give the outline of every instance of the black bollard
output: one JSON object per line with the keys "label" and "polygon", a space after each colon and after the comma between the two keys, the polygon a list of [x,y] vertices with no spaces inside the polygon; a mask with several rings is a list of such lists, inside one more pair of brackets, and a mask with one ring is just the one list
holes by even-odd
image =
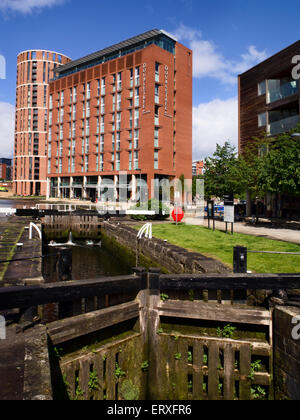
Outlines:
{"label": "black bollard", "polygon": [[233,263],[234,273],[247,273],[247,248],[245,247],[238,246],[234,248]]}

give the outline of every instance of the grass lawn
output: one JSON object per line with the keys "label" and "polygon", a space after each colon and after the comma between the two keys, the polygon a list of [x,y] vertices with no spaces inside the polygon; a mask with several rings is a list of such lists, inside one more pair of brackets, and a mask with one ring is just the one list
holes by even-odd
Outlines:
{"label": "grass lawn", "polygon": [[[233,263],[233,248],[238,245],[247,247],[248,250],[259,251],[300,252],[300,245],[289,243],[248,235],[236,233],[232,236],[216,230],[215,232],[204,227],[181,224],[177,226],[172,223],[168,224],[153,224],[153,236],[168,241],[173,244],[215,258],[232,267]],[[300,273],[300,255],[282,255],[254,254],[248,253],[248,270],[258,273]]]}

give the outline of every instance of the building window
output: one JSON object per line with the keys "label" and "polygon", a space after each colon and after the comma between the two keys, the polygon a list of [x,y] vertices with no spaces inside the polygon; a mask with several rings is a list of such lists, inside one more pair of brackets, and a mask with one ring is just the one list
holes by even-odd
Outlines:
{"label": "building window", "polygon": [[159,129],[156,127],[155,126],[154,133],[154,147],[159,147]]}
{"label": "building window", "polygon": [[135,70],[135,85],[138,86],[140,85],[140,67],[136,67]]}
{"label": "building window", "polygon": [[112,101],[112,111],[115,112],[116,108],[116,98],[115,94],[113,94]]}
{"label": "building window", "polygon": [[118,132],[117,135],[117,145],[115,146],[117,146],[116,150],[120,151],[120,132]]}
{"label": "building window", "polygon": [[158,151],[155,151],[154,154],[154,169],[158,170],[159,166],[158,165]]}
{"label": "building window", "polygon": [[120,153],[118,153],[120,152],[116,153],[116,170],[119,171],[120,171]]}
{"label": "building window", "polygon": [[115,147],[115,134],[112,134],[112,150],[114,153]]}
{"label": "building window", "polygon": [[258,94],[259,96],[267,94],[266,93],[266,81],[264,81],[259,83],[258,84]]}
{"label": "building window", "polygon": [[132,170],[132,153],[130,150],[129,155],[129,170]]}
{"label": "building window", "polygon": [[101,95],[105,95],[106,87],[106,81],[105,76],[103,79],[102,77],[101,84]]}
{"label": "building window", "polygon": [[90,116],[90,101],[87,101],[86,104],[86,118],[89,118]]}
{"label": "building window", "polygon": [[155,81],[159,83],[160,79],[159,72],[159,64],[157,61],[155,64]]}
{"label": "building window", "polygon": [[138,107],[140,103],[139,100],[139,88],[135,88],[135,107]]}
{"label": "building window", "polygon": [[61,92],[60,103],[61,107],[65,106],[64,105],[64,91]]}
{"label": "building window", "polygon": [[90,83],[87,83],[87,87],[86,96],[87,99],[90,99],[91,95],[91,92]]}
{"label": "building window", "polygon": [[118,93],[117,98],[117,110],[120,111],[121,109],[121,95],[122,94]]}
{"label": "building window", "polygon": [[159,85],[157,84],[155,84],[155,103],[158,104],[159,104]]}
{"label": "building window", "polygon": [[134,149],[138,149],[139,145],[139,130],[134,130]]}
{"label": "building window", "polygon": [[103,172],[104,168],[104,160],[103,155],[100,155],[100,171]]}
{"label": "building window", "polygon": [[139,111],[137,108],[134,113],[134,127],[137,128],[139,127]]}
{"label": "building window", "polygon": [[120,130],[121,128],[121,114],[119,111],[117,114],[117,130]]}
{"label": "building window", "polygon": [[134,153],[134,170],[138,170],[139,168],[139,153],[140,152],[136,151]]}
{"label": "building window", "polygon": [[258,127],[263,127],[267,125],[267,116],[266,112],[265,112],[258,114]]}
{"label": "building window", "polygon": [[77,101],[77,89],[75,86],[73,89],[73,103],[76,103]]}
{"label": "building window", "polygon": [[130,86],[132,89],[133,85],[133,69],[130,69]]}
{"label": "building window", "polygon": [[47,105],[47,86],[44,86],[44,105],[43,105],[46,109]]}
{"label": "building window", "polygon": [[100,147],[100,152],[103,153],[104,151],[104,137],[102,134],[101,138]]}
{"label": "building window", "polygon": [[117,88],[119,92],[122,88],[122,74],[120,71],[118,74],[117,84]]}
{"label": "building window", "polygon": [[101,114],[104,114],[105,112],[105,97],[101,97]]}

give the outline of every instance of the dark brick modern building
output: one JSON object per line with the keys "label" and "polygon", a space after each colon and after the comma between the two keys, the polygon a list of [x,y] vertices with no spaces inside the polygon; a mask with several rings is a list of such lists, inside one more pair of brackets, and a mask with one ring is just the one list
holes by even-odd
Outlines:
{"label": "dark brick modern building", "polygon": [[[300,55],[300,41],[298,41],[239,76],[239,152],[243,153],[248,143],[253,141],[253,137],[261,137],[265,134],[276,138],[278,134],[289,131],[297,126],[300,122],[299,114],[300,102],[299,79],[299,66],[298,66]],[[264,209],[264,214],[270,217],[284,217],[299,218],[300,210],[300,198],[287,196],[280,194],[268,194],[265,198],[264,206],[260,206]],[[251,208],[248,206],[248,216]],[[249,198],[247,203],[251,204]]]}
{"label": "dark brick modern building", "polygon": [[51,197],[84,198],[100,198],[102,186],[109,181],[115,186],[115,197],[120,193],[120,174],[126,173],[125,184],[132,186],[126,198],[136,198],[137,185],[141,179],[147,183],[150,192],[153,185],[152,180],[173,179],[183,174],[188,179],[192,179],[192,51],[177,42],[172,36],[161,30],[152,30],[143,34],[62,66],[56,70],[56,79],[50,82],[48,145],[48,193]]}
{"label": "dark brick modern building", "polygon": [[263,132],[273,136],[283,132],[288,131],[293,128],[300,122],[299,115],[299,104],[300,100],[299,85],[299,80],[293,78],[292,72],[295,65],[293,58],[300,55],[300,41],[297,42],[244,73],[239,76],[239,148],[241,152],[244,146],[255,136],[259,136]]}

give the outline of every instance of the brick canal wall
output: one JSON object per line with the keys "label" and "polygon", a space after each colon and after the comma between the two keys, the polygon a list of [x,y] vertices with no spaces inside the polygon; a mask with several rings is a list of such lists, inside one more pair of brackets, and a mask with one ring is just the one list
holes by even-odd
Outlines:
{"label": "brick canal wall", "polygon": [[276,399],[300,400],[300,308],[290,307],[277,307],[274,312],[274,358],[275,366],[274,370],[275,376],[275,393]]}
{"label": "brick canal wall", "polygon": [[[140,241],[139,247],[141,255],[149,259],[159,266],[163,266],[167,271],[174,274],[193,273],[229,273],[231,270],[225,265],[218,261],[198,253],[189,252],[185,249],[156,238],[150,240],[142,238]],[[102,226],[102,234],[117,241],[121,245],[129,249],[134,253],[136,253],[137,247],[137,230],[122,224],[108,222],[104,222]]]}

